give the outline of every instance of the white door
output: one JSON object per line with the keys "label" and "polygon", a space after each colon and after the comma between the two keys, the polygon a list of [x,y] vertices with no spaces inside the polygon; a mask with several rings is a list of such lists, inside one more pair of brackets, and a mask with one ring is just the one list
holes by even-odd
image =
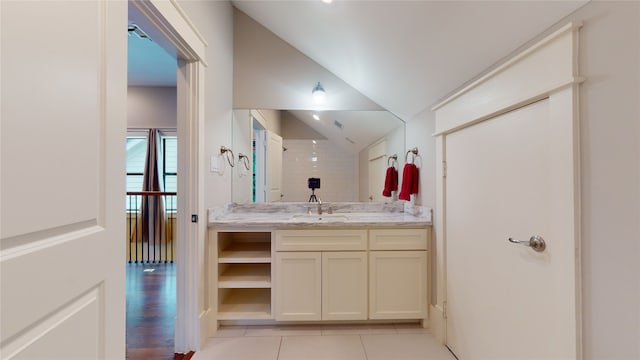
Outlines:
{"label": "white door", "polygon": [[[458,131],[446,136],[446,210],[447,344],[459,359],[577,359],[576,328],[576,247],[575,240],[572,117],[550,116],[554,105],[561,102],[571,104],[571,94],[565,96],[554,97],[552,101],[545,99]],[[529,247],[508,242],[508,238],[527,242],[533,236],[542,236],[547,246],[543,252],[537,252]]]}
{"label": "white door", "polygon": [[384,201],[385,198],[381,195],[384,189],[387,164],[386,149],[386,142],[384,141],[375,145],[369,149],[369,170],[368,177],[369,191],[368,200],[375,202]]}
{"label": "white door", "polygon": [[386,160],[384,156],[375,159],[369,160],[369,196],[368,200],[375,202],[384,201],[385,198],[381,195],[384,189],[386,170]]}
{"label": "white door", "polygon": [[352,251],[348,252],[322,252],[322,320],[366,320],[368,315],[367,310],[368,291],[367,278],[368,269],[366,252]]}
{"label": "white door", "polygon": [[266,180],[266,194],[267,202],[277,202],[282,200],[282,171],[283,149],[283,142],[282,137],[270,131],[266,130]]}
{"label": "white door", "polygon": [[1,131],[1,203],[0,256],[1,292],[0,311],[2,315],[0,349],[3,358],[50,359],[121,359],[125,358],[124,223],[124,186],[126,119],[126,45],[127,3],[114,1],[49,2],[1,1],[2,96]]}

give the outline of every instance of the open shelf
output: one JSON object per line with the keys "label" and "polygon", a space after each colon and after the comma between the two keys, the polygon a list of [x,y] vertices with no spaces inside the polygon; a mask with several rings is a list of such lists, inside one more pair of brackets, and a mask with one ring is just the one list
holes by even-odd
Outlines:
{"label": "open shelf", "polygon": [[226,248],[221,249],[219,256],[218,263],[271,263],[271,251],[269,242],[234,242],[229,244]]}
{"label": "open shelf", "polygon": [[229,264],[221,267],[218,283],[219,288],[271,288],[271,269],[270,264]]}
{"label": "open shelf", "polygon": [[218,318],[222,320],[267,319],[272,319],[271,306],[271,294],[270,289],[222,289],[220,294],[221,300],[218,309]]}
{"label": "open shelf", "polygon": [[217,306],[218,320],[258,320],[273,319],[271,308],[271,275],[272,271],[271,232],[263,231],[225,231],[217,233],[217,282],[218,302]]}

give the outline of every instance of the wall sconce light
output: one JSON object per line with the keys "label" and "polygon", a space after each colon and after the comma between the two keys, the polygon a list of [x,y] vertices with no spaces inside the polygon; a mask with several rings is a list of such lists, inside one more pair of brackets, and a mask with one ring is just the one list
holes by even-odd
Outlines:
{"label": "wall sconce light", "polygon": [[315,104],[320,104],[324,103],[326,97],[326,93],[320,82],[318,82],[315,86],[312,91],[312,96]]}

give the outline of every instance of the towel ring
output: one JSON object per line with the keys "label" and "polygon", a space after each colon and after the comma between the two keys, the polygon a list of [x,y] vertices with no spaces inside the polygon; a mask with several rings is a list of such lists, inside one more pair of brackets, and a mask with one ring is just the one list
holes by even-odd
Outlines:
{"label": "towel ring", "polygon": [[388,157],[388,167],[393,165],[395,161],[396,165],[397,163],[397,154],[395,154]]}
{"label": "towel ring", "polygon": [[248,156],[241,153],[239,153],[238,158],[238,162],[241,163],[246,170],[250,170],[250,165]]}
{"label": "towel ring", "polygon": [[415,148],[408,150],[405,156],[405,163],[408,163],[408,157],[410,153],[413,153],[413,157],[412,158],[411,163],[414,163],[415,159],[416,158],[418,154],[418,150],[417,147],[413,147]]}
{"label": "towel ring", "polygon": [[[223,155],[226,157],[227,161],[231,167],[234,167],[235,166],[234,155],[232,150],[231,149],[224,146],[221,146],[220,151],[221,156]],[[230,152],[230,157],[229,155]]]}

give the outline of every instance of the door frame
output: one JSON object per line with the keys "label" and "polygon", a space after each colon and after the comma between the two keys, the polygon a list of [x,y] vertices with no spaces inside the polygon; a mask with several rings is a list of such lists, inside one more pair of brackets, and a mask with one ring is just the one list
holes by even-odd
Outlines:
{"label": "door frame", "polygon": [[[578,33],[581,23],[568,23],[496,68],[490,71],[432,108],[435,114],[436,160],[436,187],[436,207],[435,222],[436,248],[440,250],[436,256],[436,304],[430,306],[430,319],[434,335],[441,343],[446,344],[447,298],[447,285],[446,262],[447,255],[446,212],[446,135],[542,99],[548,98],[552,101],[563,101],[557,112],[550,115],[572,120],[573,137],[571,146],[573,166],[573,214],[575,251],[575,268],[576,352],[578,360],[582,358],[582,329],[580,247],[580,211],[578,85],[585,80],[578,75]],[[564,96],[569,91],[568,101]]]}
{"label": "door frame", "polygon": [[[200,292],[200,283],[204,281],[204,271],[200,271],[203,256],[200,245],[205,243],[206,231],[206,220],[204,203],[201,199],[204,192],[204,164],[201,160],[204,155],[204,90],[206,62],[206,41],[178,4],[174,1],[146,0],[129,0],[129,18],[133,17],[165,50],[175,54],[178,59],[177,94],[178,171],[179,179],[177,187],[178,201],[177,238],[184,240],[176,243],[176,288],[175,353],[184,353],[198,350],[207,334],[206,327],[209,312],[205,309],[206,294]],[[198,215],[202,221],[192,222],[192,215]]]}
{"label": "door frame", "polygon": [[[371,202],[378,202],[387,200],[382,195],[382,189],[384,189],[384,181],[382,182],[382,186],[375,188],[372,185],[372,162],[378,160],[383,159],[387,161],[387,166],[382,165],[383,171],[374,175],[378,179],[384,179],[383,175],[388,166],[388,159],[389,159],[386,139],[382,139],[368,147],[367,166],[368,171],[367,174],[367,191],[368,195],[364,201],[368,200]],[[397,199],[398,190],[395,192],[393,199]],[[375,198],[373,193],[377,194]]]}

